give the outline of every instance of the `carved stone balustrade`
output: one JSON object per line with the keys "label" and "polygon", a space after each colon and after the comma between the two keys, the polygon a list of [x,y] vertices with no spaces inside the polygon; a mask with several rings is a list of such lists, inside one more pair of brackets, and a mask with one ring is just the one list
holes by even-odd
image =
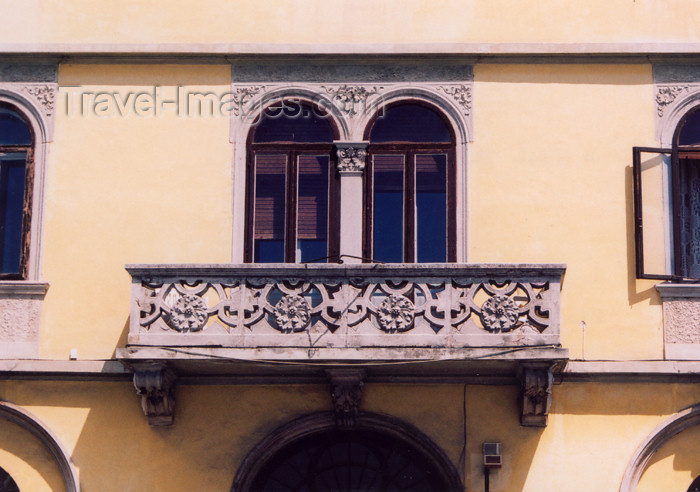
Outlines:
{"label": "carved stone balustrade", "polygon": [[278,349],[277,357],[295,359],[365,359],[364,351],[372,349],[383,358],[416,359],[431,352],[480,347],[533,347],[558,346],[560,342],[560,285],[565,268],[560,265],[371,264],[353,265],[318,264],[296,265],[131,265],[126,268],[132,276],[131,314],[128,341],[129,346],[173,347],[224,347],[254,349]]}

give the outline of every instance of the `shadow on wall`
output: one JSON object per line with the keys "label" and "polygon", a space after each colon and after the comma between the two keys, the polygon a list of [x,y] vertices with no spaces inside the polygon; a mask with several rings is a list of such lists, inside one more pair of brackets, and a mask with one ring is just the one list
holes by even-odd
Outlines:
{"label": "shadow on wall", "polygon": [[[624,167],[625,180],[626,226],[628,270],[628,299],[630,306],[649,300],[651,305],[661,305],[659,293],[653,285],[651,287],[639,289],[640,286],[645,286],[650,285],[653,281],[636,279],[636,267],[635,230],[633,178],[632,166]],[[631,148],[630,150],[630,160],[631,158]]]}
{"label": "shadow on wall", "polygon": [[29,432],[16,424],[4,419],[0,419],[0,467],[7,471],[18,486],[20,491],[50,491],[54,492],[65,491],[63,477],[54,457],[42,442]]}
{"label": "shadow on wall", "polygon": [[637,487],[637,492],[653,492],[666,489],[669,477],[675,476],[679,477],[674,483],[685,481],[682,488],[676,489],[681,492],[685,492],[691,484],[694,478],[700,476],[700,462],[698,458],[700,454],[700,426],[695,426],[682,432],[664,444],[654,455],[650,461]]}

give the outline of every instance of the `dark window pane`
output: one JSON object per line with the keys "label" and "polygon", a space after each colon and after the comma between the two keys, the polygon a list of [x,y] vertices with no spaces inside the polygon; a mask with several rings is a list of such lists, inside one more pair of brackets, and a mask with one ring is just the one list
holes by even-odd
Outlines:
{"label": "dark window pane", "polygon": [[0,107],[0,145],[32,145],[32,140],[31,133],[29,128],[23,119],[14,111],[8,108]]}
{"label": "dark window pane", "polygon": [[285,210],[286,171],[287,159],[286,155],[274,155],[258,154],[255,158],[255,200],[254,223],[254,262],[284,262]]}
{"label": "dark window pane", "polygon": [[681,276],[692,278],[700,278],[700,160],[684,158],[680,160],[680,201],[682,205],[680,212],[681,270]]}
{"label": "dark window pane", "polygon": [[700,111],[696,111],[691,114],[684,124],[679,134],[679,145],[700,145]]}
{"label": "dark window pane", "polygon": [[374,180],[373,201],[373,260],[385,262],[403,262],[404,225],[403,221],[404,199],[404,155],[375,155],[373,159]]}
{"label": "dark window pane", "polygon": [[20,273],[20,266],[22,239],[22,231],[26,161],[26,153],[14,153],[0,157],[0,268],[0,273]]}
{"label": "dark window pane", "polygon": [[432,155],[416,155],[416,244],[417,248],[416,257],[418,262],[445,262],[447,258],[447,181],[446,154],[434,154]]}
{"label": "dark window pane", "polygon": [[0,492],[19,492],[19,488],[16,483],[13,479],[4,469],[0,468]]}
{"label": "dark window pane", "polygon": [[287,101],[277,103],[266,110],[265,115],[254,130],[254,143],[275,142],[333,142],[333,134],[328,119],[319,108]]}
{"label": "dark window pane", "polygon": [[321,156],[301,155],[298,159],[298,174],[297,225],[297,248],[300,253],[300,261],[307,261],[327,256],[328,246],[327,238],[328,220],[329,156]]}
{"label": "dark window pane", "polygon": [[388,109],[384,114],[380,114],[371,131],[370,140],[373,143],[400,142],[418,142],[447,143],[451,142],[449,129],[441,117],[433,111],[423,106],[412,104],[405,104]]}

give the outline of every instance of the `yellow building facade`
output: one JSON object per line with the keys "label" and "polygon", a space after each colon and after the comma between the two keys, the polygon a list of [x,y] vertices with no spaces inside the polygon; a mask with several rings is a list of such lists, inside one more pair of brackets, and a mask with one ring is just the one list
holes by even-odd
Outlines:
{"label": "yellow building facade", "polygon": [[[700,491],[700,290],[697,286],[700,236],[696,153],[700,143],[700,47],[696,25],[700,6],[682,1],[491,2],[471,1],[265,1],[181,3],[0,2],[0,200],[3,268],[0,285],[0,461],[7,490],[36,491],[280,490],[645,491]],[[322,194],[307,190],[309,165],[323,168]],[[281,161],[282,184],[270,177]]]}

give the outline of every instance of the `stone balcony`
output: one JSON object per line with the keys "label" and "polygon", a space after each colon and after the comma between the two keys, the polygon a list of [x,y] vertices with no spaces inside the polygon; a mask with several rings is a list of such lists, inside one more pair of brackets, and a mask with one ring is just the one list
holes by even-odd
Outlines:
{"label": "stone balcony", "polygon": [[499,357],[504,350],[513,350],[507,358],[548,358],[553,349],[561,359],[560,338],[560,289],[565,268],[560,265],[376,264],[338,265],[334,264],[249,264],[245,265],[128,265],[127,269],[133,279],[128,344],[133,357],[139,348],[171,349],[168,353],[191,359],[193,353],[178,352],[176,348],[200,348],[196,352],[208,359],[211,355],[239,359],[330,361],[425,360]]}
{"label": "stone balcony", "polygon": [[482,384],[522,384],[524,422],[534,426],[546,421],[553,379],[566,363],[569,351],[560,347],[560,294],[564,265],[379,264],[250,264],[242,265],[127,265],[132,281],[128,346],[117,350],[117,356],[132,372],[148,418],[172,421],[168,400],[174,380],[218,384],[271,384],[327,382],[328,378],[347,378],[350,370],[354,381],[397,382],[452,382]]}

